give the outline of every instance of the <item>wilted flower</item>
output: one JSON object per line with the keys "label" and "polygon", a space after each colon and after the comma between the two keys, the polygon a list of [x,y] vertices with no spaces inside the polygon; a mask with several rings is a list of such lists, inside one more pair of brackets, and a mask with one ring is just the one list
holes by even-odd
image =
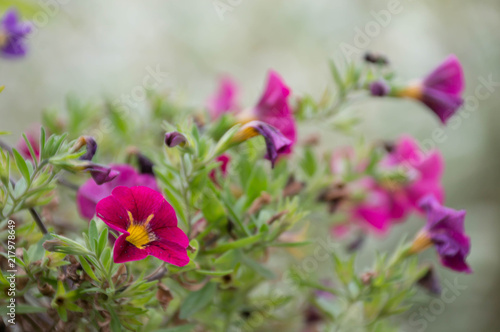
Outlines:
{"label": "wilted flower", "polygon": [[89,161],[92,160],[92,159],[95,154],[97,150],[97,144],[94,138],[90,136],[81,136],[75,143],[75,144],[71,150],[76,151],[80,150],[83,146],[86,146],[86,153],[79,158],[81,160],[85,160]]}
{"label": "wilted flower", "polygon": [[417,235],[409,251],[410,254],[418,253],[434,245],[440,257],[441,263],[445,266],[453,270],[460,272],[471,273],[472,271],[466,263],[466,259],[470,250],[470,238],[465,234],[464,223],[466,212],[465,210],[455,211],[457,210],[442,206],[436,198],[430,195],[421,200],[421,206],[427,214],[427,224]]}
{"label": "wilted flower", "polygon": [[216,119],[224,113],[231,111],[238,111],[239,109],[237,102],[238,96],[238,87],[236,83],[229,77],[226,76],[221,79],[220,84],[218,90],[215,95],[210,98],[207,104],[208,109],[212,119]]}
{"label": "wilted flower", "polygon": [[274,71],[270,71],[266,87],[259,101],[255,107],[242,110],[238,109],[236,100],[237,88],[234,82],[227,78],[222,81],[219,91],[209,104],[209,109],[212,115],[216,117],[220,116],[223,112],[235,112],[238,122],[245,124],[251,121],[258,120],[270,124],[282,133],[291,143],[287,148],[280,151],[280,154],[289,154],[297,140],[296,125],[288,100],[290,94],[290,90],[286,85],[278,73]]}
{"label": "wilted flower", "polygon": [[118,237],[114,245],[113,254],[114,263],[122,263],[144,259],[150,254],[168,263],[178,266],[185,266],[190,262],[186,249],[189,245],[189,240],[185,233],[177,226],[177,218],[173,208],[160,193],[147,187],[141,186],[129,188],[120,185],[112,191],[112,195],[101,200],[97,205],[97,216],[103,220],[109,227],[123,234]]}
{"label": "wilted flower", "polygon": [[454,115],[463,102],[463,100],[461,96],[465,86],[463,70],[458,58],[454,55],[449,55],[444,62],[428,75],[426,78],[395,93],[396,96],[405,97],[416,99],[422,102],[427,106],[439,117],[443,124],[446,124],[447,120]]}
{"label": "wilted flower", "polygon": [[89,163],[83,167],[84,170],[89,172],[94,181],[99,185],[109,182],[116,178],[119,174],[119,172],[114,170],[107,166],[100,165],[93,163]]}
{"label": "wilted flower", "polygon": [[174,147],[179,145],[183,148],[185,146],[187,141],[186,137],[182,134],[178,132],[169,132],[165,134],[165,143],[169,148]]}
{"label": "wilted flower", "polygon": [[89,220],[94,217],[97,203],[102,199],[110,195],[115,187],[122,186],[130,187],[139,185],[148,187],[154,190],[159,191],[155,178],[151,175],[147,174],[138,174],[132,166],[124,164],[117,164],[115,165],[110,165],[112,170],[119,173],[118,176],[109,182],[99,185],[92,179],[90,179],[79,188],[76,198],[78,210],[81,216]]}
{"label": "wilted flower", "polygon": [[10,58],[14,58],[21,57],[26,55],[27,49],[25,42],[26,35],[31,31],[31,24],[24,22],[20,22],[18,14],[16,10],[12,9],[6,12],[0,23],[0,55]]}
{"label": "wilted flower", "polygon": [[266,158],[270,160],[273,167],[279,155],[290,149],[292,142],[283,135],[278,129],[264,122],[258,121],[251,121],[240,128],[233,138],[233,143],[239,143],[261,134],[265,138],[267,153]]}

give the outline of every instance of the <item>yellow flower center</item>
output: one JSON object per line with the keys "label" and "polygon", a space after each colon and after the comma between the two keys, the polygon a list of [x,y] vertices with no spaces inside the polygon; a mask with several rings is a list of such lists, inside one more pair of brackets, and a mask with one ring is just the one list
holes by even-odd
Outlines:
{"label": "yellow flower center", "polygon": [[8,40],[8,38],[7,33],[0,29],[0,47],[2,47],[6,45]]}
{"label": "yellow flower center", "polygon": [[130,235],[125,239],[130,243],[137,247],[137,248],[142,249],[149,243],[155,239],[154,234],[151,234],[148,229],[148,225],[151,220],[154,216],[153,214],[149,216],[145,222],[141,223],[135,223],[131,213],[129,211],[128,213],[130,221],[130,225],[127,229],[127,231]]}
{"label": "yellow flower center", "polygon": [[422,99],[423,89],[422,84],[421,82],[418,82],[411,84],[397,94],[401,97],[411,98],[413,99],[420,100]]}

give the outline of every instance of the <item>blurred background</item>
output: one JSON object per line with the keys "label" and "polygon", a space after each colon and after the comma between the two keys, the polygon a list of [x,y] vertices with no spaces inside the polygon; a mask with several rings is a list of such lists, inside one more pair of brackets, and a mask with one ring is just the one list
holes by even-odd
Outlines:
{"label": "blurred background", "polygon": [[[498,147],[500,114],[496,109],[500,101],[500,3],[496,0],[472,1],[461,0],[317,1],[279,0],[134,1],[130,0],[60,0],[18,1],[25,9],[25,18],[34,21],[36,30],[29,42],[30,52],[27,58],[15,61],[0,60],[0,84],[7,87],[0,97],[0,131],[9,130],[14,134],[7,138],[13,144],[32,123],[39,122],[44,108],[63,108],[66,94],[72,93],[80,99],[99,102],[103,97],[117,99],[133,94],[154,71],[161,89],[171,91],[180,102],[200,109],[214,89],[221,74],[229,74],[242,84],[242,105],[253,105],[258,97],[269,69],[273,68],[281,74],[296,96],[308,94],[319,98],[326,87],[332,86],[327,60],[340,57],[347,46],[350,60],[357,60],[368,50],[385,53],[404,80],[424,75],[451,53],[456,54],[463,64],[467,83],[466,106],[453,126],[443,127],[444,133],[436,139],[435,130],[441,126],[431,112],[412,102],[378,100],[356,105],[348,112],[365,120],[359,129],[370,139],[393,139],[404,133],[413,135],[428,148],[434,146],[442,150],[447,163],[444,181],[447,192],[446,204],[457,209],[468,209],[466,227],[472,239],[471,265],[475,274],[459,275],[439,269],[442,280],[460,285],[453,300],[440,299],[414,306],[402,320],[402,331],[495,331],[500,330],[500,229],[500,151]],[[418,229],[422,221],[411,220],[393,230],[387,239],[371,239],[362,259],[373,259],[371,249],[390,250],[404,233]],[[323,144],[329,149],[353,140],[320,127]],[[319,129],[309,125],[299,133],[304,137]],[[1,0],[0,7],[2,13],[12,1]],[[435,261],[434,253],[428,253],[429,260]],[[445,282],[442,286],[453,291]]]}

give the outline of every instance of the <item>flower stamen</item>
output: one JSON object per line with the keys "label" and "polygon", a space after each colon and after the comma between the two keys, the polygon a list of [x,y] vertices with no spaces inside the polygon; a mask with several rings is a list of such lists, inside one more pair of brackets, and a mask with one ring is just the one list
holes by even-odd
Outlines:
{"label": "flower stamen", "polygon": [[127,232],[131,235],[127,236],[126,241],[127,241],[135,246],[140,249],[143,249],[151,240],[149,233],[147,229],[144,225],[136,225],[132,224],[127,230]]}

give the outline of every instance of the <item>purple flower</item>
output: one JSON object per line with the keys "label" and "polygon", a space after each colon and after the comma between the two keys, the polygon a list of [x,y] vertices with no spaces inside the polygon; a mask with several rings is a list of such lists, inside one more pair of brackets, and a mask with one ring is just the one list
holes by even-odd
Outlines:
{"label": "purple flower", "polygon": [[369,88],[372,96],[381,97],[388,95],[390,91],[390,87],[385,81],[381,80],[378,80],[371,82]]}
{"label": "purple flower", "polygon": [[78,159],[83,160],[91,161],[97,150],[97,144],[94,138],[90,136],[81,136],[76,142],[72,149],[73,151],[77,151],[79,150],[84,146],[86,146],[86,152]]}
{"label": "purple flower", "polygon": [[233,138],[233,143],[239,143],[256,136],[260,134],[265,139],[267,152],[266,158],[270,160],[273,168],[278,158],[279,154],[289,150],[293,142],[287,138],[276,128],[262,121],[251,121],[240,128]]}
{"label": "purple flower", "polygon": [[24,42],[25,37],[31,30],[31,23],[20,22],[18,15],[15,9],[10,9],[5,14],[0,23],[0,55],[9,58],[16,58],[26,56],[27,48]]}
{"label": "purple flower", "polygon": [[427,224],[419,233],[415,239],[409,251],[411,254],[420,252],[433,245],[434,245],[440,257],[441,263],[446,267],[459,272],[471,273],[472,271],[465,261],[470,251],[470,238],[465,234],[464,223],[466,212],[465,210],[458,211],[441,205],[431,194],[422,199],[420,204],[422,208],[427,214]]}
{"label": "purple flower", "polygon": [[279,130],[291,143],[287,148],[282,150],[279,154],[290,154],[294,145],[297,140],[297,132],[295,120],[289,102],[290,90],[278,73],[272,70],[268,74],[268,80],[265,88],[256,106],[248,109],[242,110],[238,107],[237,99],[238,91],[237,85],[230,79],[226,77],[222,80],[218,91],[215,96],[210,99],[208,106],[210,113],[214,119],[226,112],[234,112],[239,123],[244,124],[255,120],[267,123]]}
{"label": "purple flower", "polygon": [[137,186],[130,188],[119,186],[114,189],[111,195],[99,201],[96,208],[97,216],[103,220],[110,228],[123,234],[118,237],[114,245],[113,254],[114,263],[122,263],[145,259],[149,254],[166,262],[178,266],[186,266],[190,260],[187,254],[187,248],[189,244],[189,240],[185,233],[177,226],[177,219],[174,209],[159,192],[143,186]]}
{"label": "purple flower", "polygon": [[169,132],[165,134],[165,144],[169,147],[174,147],[178,145],[182,147],[184,147],[187,141],[186,137],[180,133],[178,132]]}
{"label": "purple flower", "polygon": [[84,165],[84,169],[90,173],[92,177],[96,184],[100,185],[111,181],[116,178],[119,174],[120,173],[116,171],[107,166],[105,166],[93,163],[90,163],[85,166]]}
{"label": "purple flower", "polygon": [[159,191],[155,178],[151,175],[147,174],[139,175],[132,166],[124,164],[118,164],[116,165],[110,165],[112,170],[119,173],[112,181],[99,185],[92,179],[90,179],[79,188],[76,198],[78,210],[81,216],[89,220],[94,217],[97,203],[105,197],[111,195],[113,189],[118,186],[123,186],[130,187],[140,185],[148,187],[154,190]]}
{"label": "purple flower", "polygon": [[439,117],[443,124],[446,124],[447,120],[452,117],[463,103],[463,100],[461,96],[465,86],[463,70],[458,58],[454,55],[449,55],[445,61],[421,81],[402,90],[397,93],[398,96],[413,98],[421,101],[428,107]]}

